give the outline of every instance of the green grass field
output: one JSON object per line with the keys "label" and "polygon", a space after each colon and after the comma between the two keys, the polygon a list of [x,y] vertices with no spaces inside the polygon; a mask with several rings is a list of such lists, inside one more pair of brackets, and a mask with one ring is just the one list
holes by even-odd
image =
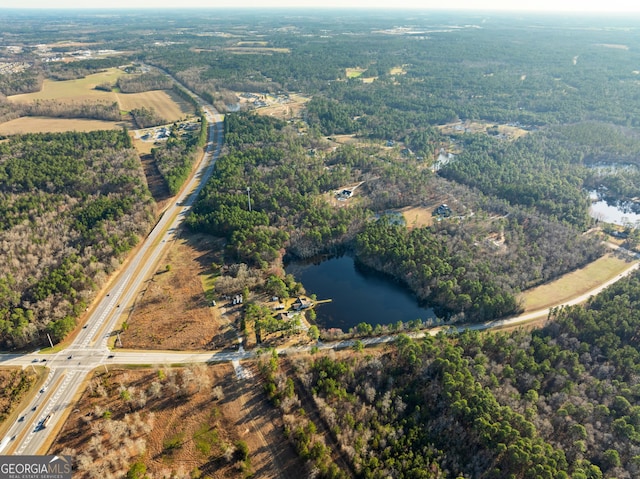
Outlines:
{"label": "green grass field", "polygon": [[524,292],[523,295],[525,311],[534,311],[559,304],[586,293],[599,285],[616,276],[629,267],[631,263],[625,259],[621,259],[611,254],[607,254],[583,268],[565,275],[559,279]]}

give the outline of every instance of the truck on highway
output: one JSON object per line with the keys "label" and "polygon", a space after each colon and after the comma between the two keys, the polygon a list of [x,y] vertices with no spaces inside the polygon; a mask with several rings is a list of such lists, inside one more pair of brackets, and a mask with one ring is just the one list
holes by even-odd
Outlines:
{"label": "truck on highway", "polygon": [[52,418],[53,415],[52,414],[48,414],[41,423],[40,425],[40,429],[45,429],[50,422]]}

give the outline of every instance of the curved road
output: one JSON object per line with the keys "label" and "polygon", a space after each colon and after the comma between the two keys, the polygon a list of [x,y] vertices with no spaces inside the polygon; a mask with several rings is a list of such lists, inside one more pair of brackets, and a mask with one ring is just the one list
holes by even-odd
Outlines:
{"label": "curved road", "polygon": [[[97,303],[85,326],[66,350],[54,354],[0,355],[0,365],[23,366],[48,365],[49,374],[42,388],[9,428],[0,445],[0,454],[44,454],[50,439],[48,434],[64,416],[65,410],[73,405],[87,375],[97,367],[131,364],[158,365],[183,363],[232,362],[238,379],[250,377],[240,364],[241,360],[256,357],[254,352],[245,352],[240,344],[238,351],[230,352],[217,351],[205,352],[120,351],[113,353],[107,348],[107,342],[112,335],[120,315],[125,312],[144,282],[155,268],[167,242],[177,230],[212,172],[222,146],[223,138],[222,117],[209,105],[198,99],[210,125],[210,140],[205,149],[205,153],[192,178],[173,204],[168,208],[139,249],[125,265],[104,297]],[[548,315],[550,307],[517,316],[478,324],[437,327],[423,332],[409,333],[412,337],[434,335],[441,331],[484,330],[518,325]],[[582,303],[638,268],[638,255],[626,252],[636,260],[627,270],[590,291],[565,303],[571,305]],[[353,346],[356,340],[347,340],[328,344],[318,343],[320,349],[339,349]],[[394,341],[394,335],[380,337],[366,338],[359,340],[365,345]],[[309,351],[310,345],[279,350],[281,354]],[[51,419],[46,428],[41,428],[42,421],[51,414]]]}

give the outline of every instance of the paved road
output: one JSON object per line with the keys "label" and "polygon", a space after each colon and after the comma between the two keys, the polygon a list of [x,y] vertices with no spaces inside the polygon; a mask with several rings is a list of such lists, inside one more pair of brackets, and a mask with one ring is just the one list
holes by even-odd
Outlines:
{"label": "paved road", "polygon": [[[0,364],[24,366],[47,364],[51,371],[44,388],[21,414],[24,418],[13,425],[6,436],[13,439],[7,444],[5,453],[24,454],[45,453],[41,449],[47,438],[46,431],[51,429],[39,430],[38,424],[49,414],[53,414],[52,426],[65,408],[73,405],[73,398],[87,374],[97,367],[134,364],[147,365],[163,365],[226,362],[232,362],[238,378],[247,378],[247,373],[240,364],[241,360],[255,357],[255,353],[244,351],[241,344],[233,351],[186,352],[166,351],[123,351],[111,352],[105,347],[109,333],[101,333],[97,341],[86,340],[87,336],[81,334],[70,348],[57,354],[45,355],[37,354],[21,355],[9,354],[0,356]],[[547,316],[551,307],[504,319],[470,325],[444,326],[447,331],[484,330],[521,324],[531,320]],[[622,273],[586,293],[563,304],[572,305],[584,302],[607,287],[633,272],[640,266],[637,255],[632,255],[636,260]],[[116,314],[104,315],[102,303],[113,306],[112,295],[118,298],[127,294],[113,289],[111,294],[103,300],[92,316],[90,321],[108,321],[109,328],[96,328],[110,331],[116,320]],[[318,349],[340,349],[352,347],[357,340],[345,340],[331,343],[317,343]],[[394,334],[380,337],[364,338],[360,340],[365,346],[395,341]],[[312,346],[301,346],[277,350],[281,354],[292,354],[309,351]],[[438,327],[425,331],[408,333],[414,338],[438,334],[444,328]],[[130,291],[135,291],[140,282],[132,281]],[[94,333],[86,333],[93,337]],[[128,277],[126,271],[123,276]]]}
{"label": "paved road", "polygon": [[[124,351],[112,352],[106,347],[120,315],[126,313],[136,294],[155,268],[166,244],[176,232],[213,170],[214,164],[220,153],[223,137],[222,117],[209,105],[198,99],[210,124],[210,140],[205,149],[205,154],[192,179],[164,214],[137,252],[125,265],[108,292],[92,311],[86,327],[82,329],[68,349],[54,354],[0,355],[0,365],[27,366],[48,366],[49,373],[43,388],[23,411],[0,443],[0,452],[7,454],[45,454],[48,435],[63,415],[64,410],[73,405],[74,399],[88,373],[98,367],[129,364],[160,365],[217,362],[231,362],[239,379],[249,376],[240,364],[241,360],[255,357],[255,353],[243,351],[241,340],[236,351],[187,352],[161,351]],[[550,307],[513,317],[472,325],[444,326],[448,331],[481,330],[517,325],[548,315]],[[638,255],[626,252],[636,260],[626,271],[585,294],[568,301],[564,305],[580,304],[638,268]],[[333,343],[317,343],[318,349],[337,349],[352,347],[356,340],[346,340]],[[364,346],[394,341],[395,335],[361,339]],[[310,350],[311,345],[278,350],[282,354],[291,354]],[[438,334],[444,327],[438,327],[424,332],[409,333],[414,337]],[[52,419],[46,428],[39,427],[49,414]]]}
{"label": "paved road", "polygon": [[[92,310],[86,324],[68,348],[55,354],[43,355],[0,355],[0,365],[45,365],[50,369],[44,388],[20,414],[18,420],[9,429],[5,438],[9,437],[9,442],[1,442],[4,454],[31,454],[44,453],[44,446],[48,438],[47,432],[51,431],[62,416],[64,409],[72,405],[74,397],[79,390],[88,372],[103,364],[120,363],[165,364],[168,359],[166,353],[161,361],[156,353],[128,353],[120,358],[112,354],[107,346],[121,315],[126,313],[142,285],[153,273],[167,243],[177,231],[212,172],[223,143],[223,118],[213,107],[198,99],[210,126],[209,139],[203,157],[191,179],[176,198],[176,203],[167,208],[154,228],[135,253],[125,264],[106,294]],[[191,354],[181,354],[168,362],[195,362]],[[40,425],[49,414],[52,418],[45,429]],[[225,354],[221,353],[220,360],[231,360]]]}

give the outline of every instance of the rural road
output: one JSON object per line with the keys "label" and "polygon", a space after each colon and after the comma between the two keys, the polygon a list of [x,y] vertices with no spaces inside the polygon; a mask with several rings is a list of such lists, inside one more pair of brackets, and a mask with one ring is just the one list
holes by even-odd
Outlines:
{"label": "rural road", "polygon": [[[0,365],[25,366],[46,364],[51,370],[44,387],[20,415],[18,420],[9,430],[4,442],[5,451],[0,452],[18,454],[33,454],[46,452],[43,448],[47,443],[47,432],[53,428],[39,429],[38,424],[51,413],[53,426],[64,409],[73,405],[74,399],[88,373],[99,367],[108,368],[112,365],[163,365],[232,362],[239,379],[247,377],[239,361],[256,357],[256,352],[246,351],[241,347],[236,351],[182,352],[170,351],[119,351],[113,354],[106,348],[107,333],[101,333],[97,348],[86,341],[86,336],[80,335],[69,349],[55,354],[0,355]],[[508,318],[470,325],[436,327],[425,331],[406,333],[415,338],[438,334],[442,331],[486,330],[514,326],[547,316],[551,307]],[[635,254],[628,253],[637,259],[624,272],[593,289],[558,306],[580,304],[636,270],[640,265]],[[329,343],[317,342],[318,349],[342,349],[352,347],[358,340],[353,339]],[[393,342],[395,335],[359,339],[364,346]],[[90,321],[99,321],[109,317],[108,325],[114,326],[116,314],[105,315],[103,308],[97,307]],[[278,354],[292,354],[310,351],[312,345],[279,349]],[[112,306],[111,295],[123,294],[116,291],[101,302]],[[92,337],[93,328],[88,334]]]}
{"label": "rural road", "polygon": [[[257,356],[254,352],[245,352],[240,343],[237,351],[180,352],[166,351],[110,351],[107,345],[115,330],[121,315],[126,313],[142,285],[153,273],[168,241],[177,231],[212,172],[223,143],[223,119],[213,108],[198,98],[210,125],[210,139],[205,148],[205,153],[190,181],[164,213],[149,235],[134,254],[125,264],[102,298],[93,308],[87,322],[67,349],[51,354],[0,354],[0,366],[47,366],[49,373],[43,387],[20,413],[15,423],[10,426],[0,444],[0,454],[44,454],[53,438],[49,437],[63,417],[66,409],[73,406],[88,374],[96,368],[108,368],[113,365],[165,365],[199,363],[232,362],[238,379],[249,377],[239,361]],[[413,337],[434,335],[441,331],[485,330],[519,325],[548,315],[550,307],[508,318],[471,325],[446,325],[420,332],[407,333]],[[582,303],[612,284],[639,268],[638,255],[626,252],[636,260],[622,273],[588,292],[555,307]],[[332,343],[319,343],[314,346],[323,349],[338,349],[352,347],[357,340],[345,340]],[[390,342],[396,339],[394,335],[359,339],[364,346]],[[281,354],[292,354],[311,350],[310,345],[277,350]],[[51,417],[46,429],[40,426],[47,416]]]}

